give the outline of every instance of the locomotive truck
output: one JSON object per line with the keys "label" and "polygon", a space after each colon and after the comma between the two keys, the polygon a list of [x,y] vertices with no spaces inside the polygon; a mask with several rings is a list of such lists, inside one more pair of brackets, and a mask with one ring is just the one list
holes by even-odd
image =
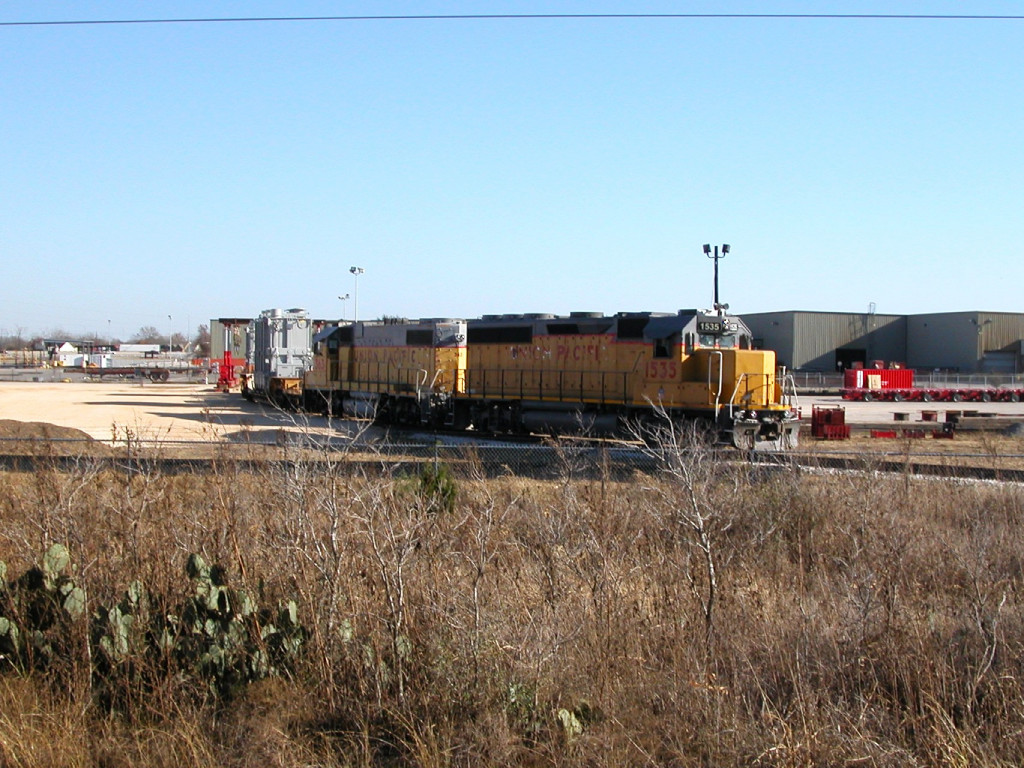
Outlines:
{"label": "locomotive truck", "polygon": [[[331,415],[371,417],[384,424],[512,434],[583,432],[593,435],[630,436],[665,419],[706,430],[742,449],[790,449],[798,443],[799,419],[790,378],[776,369],[775,352],[751,349],[751,332],[739,317],[716,311],[682,310],[674,314],[649,312],[608,314],[577,312],[567,315],[487,315],[477,319],[399,319],[346,323],[324,328],[312,338],[311,361],[301,378],[268,375],[250,378],[248,395]],[[280,351],[256,345],[251,356],[269,366],[281,359]],[[282,310],[267,310],[256,323],[282,319]],[[253,333],[251,339],[270,339],[272,335]]]}

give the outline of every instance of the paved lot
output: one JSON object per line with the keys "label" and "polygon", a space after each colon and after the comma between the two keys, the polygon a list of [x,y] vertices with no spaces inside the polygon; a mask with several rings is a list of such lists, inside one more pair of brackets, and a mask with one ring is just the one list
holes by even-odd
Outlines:
{"label": "paved lot", "polygon": [[253,439],[268,440],[281,430],[327,430],[327,419],[277,412],[248,402],[237,393],[225,394],[215,391],[213,386],[201,383],[98,382],[72,381],[0,382],[0,418],[26,422],[42,422],[79,429],[98,440],[124,439],[128,430],[136,439],[169,441],[188,440],[236,439],[245,433],[253,433]]}

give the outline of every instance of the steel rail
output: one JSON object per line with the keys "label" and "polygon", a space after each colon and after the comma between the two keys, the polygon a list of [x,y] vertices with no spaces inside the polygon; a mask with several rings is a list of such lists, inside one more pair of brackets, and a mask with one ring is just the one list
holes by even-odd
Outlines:
{"label": "steel rail", "polygon": [[[487,475],[511,473],[523,477],[558,477],[561,459],[580,463],[573,472],[579,476],[604,472],[626,479],[634,470],[654,474],[660,469],[657,457],[642,449],[628,446],[497,444],[488,445],[414,444],[393,445],[380,452],[380,446],[346,447],[354,455],[321,446],[309,446],[308,450],[320,452],[313,456],[278,456],[262,458],[223,456],[209,458],[132,455],[97,455],[49,452],[0,453],[0,471],[31,472],[47,469],[72,472],[86,467],[100,471],[108,470],[132,474],[154,473],[168,475],[259,474],[300,465],[315,473],[346,471],[385,473],[442,461],[449,464],[477,463]],[[933,478],[1024,483],[1024,469],[972,464],[929,463],[913,456],[887,454],[847,456],[821,456],[804,453],[739,452],[733,449],[716,451],[721,460],[737,468],[748,467],[752,470],[803,471],[827,470],[902,475]],[[983,454],[927,454],[936,459],[994,458]],[[301,443],[292,443],[286,450],[303,451]],[[994,456],[998,459],[1024,459],[1020,456]],[[75,441],[65,439],[48,442],[66,443]]]}

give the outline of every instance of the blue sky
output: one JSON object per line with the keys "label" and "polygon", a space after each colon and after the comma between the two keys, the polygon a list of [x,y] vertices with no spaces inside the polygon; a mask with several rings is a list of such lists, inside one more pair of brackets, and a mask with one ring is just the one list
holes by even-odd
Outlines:
{"label": "blue sky", "polygon": [[[734,19],[508,19],[0,27],[0,264],[0,331],[96,333],[128,337],[144,324],[181,333],[212,317],[251,316],[268,307],[303,307],[322,318],[352,317],[353,264],[366,269],[358,281],[359,315],[475,317],[484,313],[671,310],[711,305],[713,270],[700,245],[730,243],[733,251],[721,263],[721,297],[738,313],[791,309],[907,313],[967,310],[1023,311],[1024,258],[1024,20]],[[963,2],[589,0],[201,2],[8,1],[0,5],[0,21],[459,13],[1024,13],[1024,2]]]}

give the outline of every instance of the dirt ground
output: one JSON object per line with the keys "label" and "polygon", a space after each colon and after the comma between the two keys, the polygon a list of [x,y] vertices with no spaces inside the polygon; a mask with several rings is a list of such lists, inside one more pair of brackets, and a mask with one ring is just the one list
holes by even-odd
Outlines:
{"label": "dirt ground", "polygon": [[[224,394],[203,382],[81,381],[0,381],[0,441],[16,438],[90,438],[106,445],[124,445],[126,438],[164,444],[207,442],[275,444],[288,432],[346,438],[366,427],[357,423],[282,412],[246,401],[237,393]],[[1024,424],[1024,403],[923,403],[849,402],[834,397],[802,397],[800,403],[807,428],[801,442],[801,450],[840,451],[888,451],[904,449],[903,428],[920,429],[929,434],[944,421],[949,409],[965,415],[971,427],[958,432],[955,440],[914,439],[914,451],[943,454],[960,453],[976,449],[985,453],[1024,455],[1024,436],[1006,436],[1007,426]],[[854,427],[854,440],[822,443],[809,437],[810,416],[814,405],[844,408],[846,422]],[[870,439],[870,428],[883,427],[899,431],[900,439]],[[937,424],[923,420],[923,411],[936,411]]]}

